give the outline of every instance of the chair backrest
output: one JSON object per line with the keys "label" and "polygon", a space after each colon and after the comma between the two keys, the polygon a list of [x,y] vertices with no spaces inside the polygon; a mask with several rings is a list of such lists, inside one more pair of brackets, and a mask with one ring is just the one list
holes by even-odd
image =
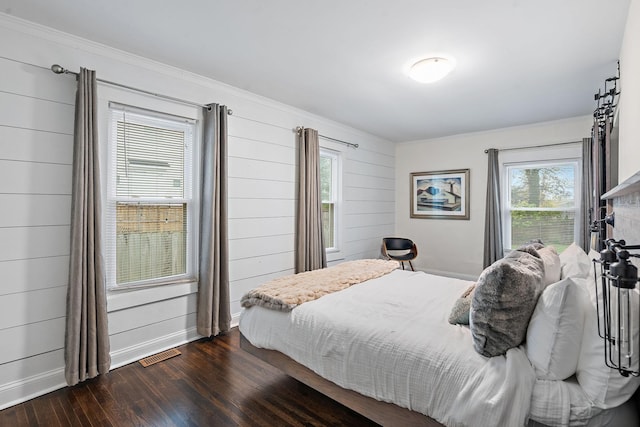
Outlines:
{"label": "chair backrest", "polygon": [[412,249],[413,245],[412,240],[405,238],[388,237],[390,238],[383,238],[383,242],[387,250],[408,250]]}

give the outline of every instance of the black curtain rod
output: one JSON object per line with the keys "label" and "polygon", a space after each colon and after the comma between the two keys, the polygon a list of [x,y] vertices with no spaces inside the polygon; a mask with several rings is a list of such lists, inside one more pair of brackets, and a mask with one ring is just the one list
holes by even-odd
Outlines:
{"label": "black curtain rod", "polygon": [[[520,147],[516,147],[497,149],[499,151],[507,151],[524,149],[539,148],[549,147],[556,146],[567,145],[572,144],[576,144],[580,143],[579,141],[575,141],[573,142],[567,142],[550,144],[542,145],[537,145]],[[484,153],[488,153],[489,150],[485,148]]]}
{"label": "black curtain rod", "polygon": [[[204,108],[209,106],[198,103],[153,92],[118,83],[97,78],[96,79],[98,82],[112,86],[123,88],[132,91],[142,93],[160,98],[177,102],[184,104]],[[66,69],[58,64],[53,64],[50,69],[56,74],[71,74],[77,76],[78,73]],[[228,109],[228,115],[232,115],[233,111],[230,109]]]}
{"label": "black curtain rod", "polygon": [[[358,148],[360,144],[345,141],[330,137],[320,134],[318,134],[318,136],[324,139],[333,141],[344,144],[348,146],[350,146],[354,148]],[[300,126],[295,128],[296,133],[300,133],[305,128]]]}

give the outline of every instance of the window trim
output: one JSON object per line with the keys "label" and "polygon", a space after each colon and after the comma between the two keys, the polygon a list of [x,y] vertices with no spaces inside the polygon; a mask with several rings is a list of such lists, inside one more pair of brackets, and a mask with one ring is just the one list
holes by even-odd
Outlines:
{"label": "window trim", "polygon": [[526,167],[546,166],[572,163],[574,167],[575,184],[574,191],[574,209],[575,214],[574,231],[574,241],[578,238],[580,233],[578,217],[580,213],[581,202],[582,164],[582,157],[581,144],[577,142],[573,144],[568,144],[561,146],[546,146],[518,149],[511,151],[506,150],[500,154],[500,178],[501,214],[504,255],[511,250],[511,230],[510,223],[512,210],[551,211],[570,211],[569,209],[555,208],[528,208],[510,209],[511,194],[509,184],[509,168],[517,166]]}
{"label": "window trim", "polygon": [[[110,101],[105,103],[106,109],[105,115],[106,137],[107,144],[103,176],[106,182],[103,186],[106,190],[103,196],[104,216],[104,237],[105,264],[107,280],[106,285],[108,291],[129,290],[193,282],[197,282],[197,238],[199,227],[198,221],[199,203],[199,187],[197,177],[199,173],[199,164],[200,132],[198,119],[184,116],[179,112],[175,115],[172,108],[160,108],[154,109],[137,107]],[[147,124],[153,124],[157,125],[164,120],[177,123],[184,122],[190,129],[192,146],[186,151],[184,161],[184,187],[186,193],[183,198],[162,198],[148,197],[142,198],[120,197],[116,195],[116,181],[117,145],[114,141],[114,116],[116,110],[143,117],[141,121]],[[182,203],[187,204],[186,248],[185,273],[116,284],[116,219],[115,208],[118,202],[131,203],[165,204]]]}
{"label": "window trim", "polygon": [[343,218],[343,203],[342,198],[343,176],[342,172],[343,154],[342,150],[337,149],[331,143],[331,146],[322,145],[320,148],[320,157],[331,157],[334,166],[332,169],[332,191],[334,207],[334,246],[329,248],[325,248],[328,262],[335,261],[342,258],[343,248],[343,233],[344,235],[342,216]]}

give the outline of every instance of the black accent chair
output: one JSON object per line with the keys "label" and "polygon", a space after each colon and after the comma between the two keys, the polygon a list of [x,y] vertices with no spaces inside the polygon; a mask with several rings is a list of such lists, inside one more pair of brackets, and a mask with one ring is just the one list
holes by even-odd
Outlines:
{"label": "black accent chair", "polygon": [[404,271],[404,262],[407,261],[410,266],[412,271],[415,271],[411,262],[411,260],[415,259],[418,254],[417,247],[413,241],[406,238],[389,237],[383,238],[382,249],[382,254],[385,258],[401,262]]}

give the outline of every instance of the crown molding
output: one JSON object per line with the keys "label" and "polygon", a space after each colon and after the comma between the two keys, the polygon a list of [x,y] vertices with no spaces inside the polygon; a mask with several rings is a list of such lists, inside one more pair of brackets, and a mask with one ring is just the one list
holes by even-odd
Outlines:
{"label": "crown molding", "polygon": [[[507,132],[516,132],[524,130],[539,129],[543,129],[550,126],[558,126],[575,124],[580,123],[589,123],[593,120],[591,115],[577,116],[546,121],[521,124],[517,125],[494,129],[475,131],[426,139],[410,141],[406,141],[398,143],[404,145],[445,142],[452,140],[476,138],[482,136],[503,134]],[[560,140],[547,142],[547,144],[553,144],[556,142],[565,142]]]}

